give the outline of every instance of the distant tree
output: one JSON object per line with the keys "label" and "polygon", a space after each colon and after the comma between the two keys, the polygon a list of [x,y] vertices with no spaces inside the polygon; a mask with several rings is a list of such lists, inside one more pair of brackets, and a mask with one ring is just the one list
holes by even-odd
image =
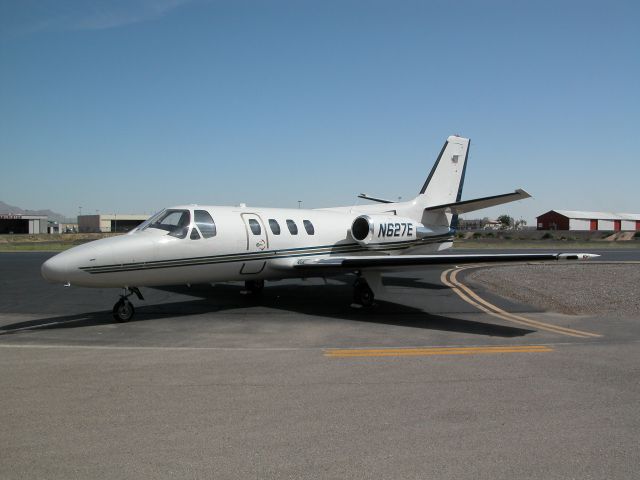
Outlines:
{"label": "distant tree", "polygon": [[517,230],[521,230],[524,226],[528,225],[527,224],[526,220],[522,219],[515,221],[515,229]]}
{"label": "distant tree", "polygon": [[508,215],[504,214],[500,215],[497,219],[499,223],[500,221],[501,227],[501,229],[509,229],[513,227],[514,225],[514,219]]}

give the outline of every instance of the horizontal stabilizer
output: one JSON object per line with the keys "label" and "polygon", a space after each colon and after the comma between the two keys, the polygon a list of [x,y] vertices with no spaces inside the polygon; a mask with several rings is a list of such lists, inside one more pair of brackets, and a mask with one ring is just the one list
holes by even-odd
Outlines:
{"label": "horizontal stabilizer", "polygon": [[531,197],[531,195],[522,189],[519,189],[512,193],[498,195],[463,201],[440,205],[425,208],[425,211],[436,211],[441,210],[446,213],[457,214],[461,214],[478,210],[511,202],[524,199]]}
{"label": "horizontal stabilizer", "polygon": [[311,271],[336,270],[348,271],[359,270],[368,268],[378,270],[401,270],[429,266],[454,265],[488,263],[519,262],[562,260],[586,260],[600,256],[595,254],[583,253],[532,253],[530,254],[464,254],[406,255],[380,256],[363,256],[333,257],[318,259],[302,259],[295,265],[295,269],[307,269]]}
{"label": "horizontal stabilizer", "polygon": [[368,196],[367,194],[363,193],[362,193],[358,195],[358,199],[359,198],[376,202],[381,203],[394,203],[393,201],[385,199],[383,199],[375,197]]}

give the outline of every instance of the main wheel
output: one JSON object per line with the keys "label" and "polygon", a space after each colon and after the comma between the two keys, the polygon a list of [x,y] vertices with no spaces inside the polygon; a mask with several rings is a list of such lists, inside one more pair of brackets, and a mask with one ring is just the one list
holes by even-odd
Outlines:
{"label": "main wheel", "polygon": [[114,319],[119,322],[127,322],[133,318],[135,311],[132,303],[126,298],[122,298],[115,304],[112,311]]}
{"label": "main wheel", "polygon": [[354,302],[363,306],[364,307],[371,307],[374,302],[374,294],[372,290],[369,286],[364,280],[358,279],[354,285]]}
{"label": "main wheel", "polygon": [[249,281],[245,281],[245,290],[253,294],[257,294],[261,293],[264,288],[264,280],[247,280]]}

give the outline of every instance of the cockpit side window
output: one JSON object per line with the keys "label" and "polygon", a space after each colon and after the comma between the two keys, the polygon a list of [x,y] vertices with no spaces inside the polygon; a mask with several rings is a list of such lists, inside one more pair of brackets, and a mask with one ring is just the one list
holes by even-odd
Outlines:
{"label": "cockpit side window", "polygon": [[193,227],[191,231],[190,238],[192,240],[197,240],[201,238],[198,232],[197,228]]}
{"label": "cockpit side window", "polygon": [[184,210],[170,209],[163,212],[155,218],[147,225],[143,228],[146,229],[153,228],[167,231],[169,235],[179,238],[185,238],[188,232],[191,218],[189,210]]}
{"label": "cockpit side window", "polygon": [[195,210],[194,214],[195,218],[195,222],[202,235],[205,239],[210,238],[215,236],[217,232],[215,223],[208,211],[202,210]]}

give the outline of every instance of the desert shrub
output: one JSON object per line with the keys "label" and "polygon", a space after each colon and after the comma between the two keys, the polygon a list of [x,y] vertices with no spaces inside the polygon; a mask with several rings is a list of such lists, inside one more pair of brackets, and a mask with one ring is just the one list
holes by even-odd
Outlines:
{"label": "desert shrub", "polygon": [[552,239],[554,238],[552,234],[548,232],[547,232],[540,238],[544,240],[547,239]]}

